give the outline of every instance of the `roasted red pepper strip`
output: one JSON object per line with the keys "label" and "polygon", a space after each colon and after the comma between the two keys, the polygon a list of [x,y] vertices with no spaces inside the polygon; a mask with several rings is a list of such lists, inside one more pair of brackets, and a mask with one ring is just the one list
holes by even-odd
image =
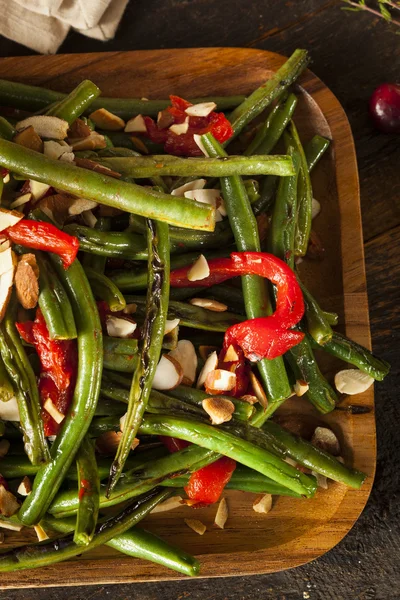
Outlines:
{"label": "roasted red pepper strip", "polygon": [[304,313],[304,304],[303,297],[294,272],[281,260],[271,254],[259,252],[239,252],[231,254],[231,258],[222,258],[209,261],[210,274],[207,278],[196,281],[190,281],[187,277],[190,266],[172,271],[170,277],[170,283],[172,287],[207,287],[221,283],[233,277],[251,274],[260,276],[269,279],[277,288],[276,303],[276,310],[271,316],[252,319],[232,326],[225,333],[224,346],[225,350],[232,344],[242,348],[247,358],[254,361],[264,358],[273,359],[283,354],[292,347],[298,344],[304,337],[303,333],[291,329],[299,322]]}
{"label": "roasted red pepper strip", "polygon": [[64,268],[67,269],[75,259],[79,248],[79,241],[77,237],[65,233],[50,223],[41,222],[25,219],[23,219],[15,225],[9,228],[4,232],[12,242],[31,248],[52,252],[60,256],[62,260]]}
{"label": "roasted red pepper strip", "polygon": [[236,467],[236,462],[228,457],[222,457],[216,461],[191,474],[188,484],[184,489],[188,496],[192,502],[190,504],[198,507],[214,503],[218,501],[226,485],[229,481]]}

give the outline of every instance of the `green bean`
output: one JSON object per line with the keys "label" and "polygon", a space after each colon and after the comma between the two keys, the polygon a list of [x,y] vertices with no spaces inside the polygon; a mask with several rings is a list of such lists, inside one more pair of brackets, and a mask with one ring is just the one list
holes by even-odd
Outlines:
{"label": "green bean", "polygon": [[[4,436],[4,435],[6,431],[6,425],[4,421],[0,420],[0,437]],[[1,389],[0,392],[1,394]],[[1,402],[1,397],[0,400]]]}
{"label": "green bean", "polygon": [[[12,81],[0,80],[0,105],[9,106],[34,112],[47,107],[51,104],[64,99],[68,96],[63,93],[41,87],[28,85]],[[130,118],[138,114],[153,116],[157,116],[158,112],[170,106],[170,100],[146,100],[122,98],[113,98],[101,97],[94,100],[90,107],[91,111],[101,108],[104,108],[124,119]],[[223,111],[233,108],[238,105],[244,100],[243,96],[232,96],[197,98],[190,100],[193,104],[211,101],[216,102],[218,110]]]}
{"label": "green bean", "polygon": [[107,370],[105,369],[103,373],[103,379],[108,382],[110,382],[126,389],[129,391],[132,383],[132,378],[126,375],[120,374],[122,373],[117,373],[111,370]]}
{"label": "green bean", "polygon": [[328,148],[330,144],[330,140],[319,135],[315,135],[308,144],[306,144],[304,149],[309,172],[313,171],[312,170]]}
{"label": "green bean", "polygon": [[137,366],[134,373],[129,397],[128,408],[124,429],[110,473],[108,488],[108,494],[112,491],[119,479],[148,402],[152,383],[160,356],[163,340],[168,307],[170,262],[169,255],[169,237],[168,226],[160,222],[154,223],[148,220],[148,257],[149,283],[146,302],[146,314],[142,334]]}
{"label": "green bean", "polygon": [[167,490],[160,492],[157,488],[137,499],[121,513],[98,525],[94,536],[90,543],[83,547],[74,543],[72,534],[58,539],[42,543],[20,547],[0,555],[0,572],[6,572],[24,569],[41,567],[74,557],[109,541],[114,537],[128,530],[142,519],[158,504],[170,496],[171,492]]}
{"label": "green bean", "polygon": [[[179,474],[191,472],[197,470],[199,465],[208,464],[215,452],[192,445],[175,453],[167,455],[126,472],[108,496],[106,486],[102,485],[100,491],[100,509],[102,510],[138,496],[157,486],[165,479]],[[60,518],[68,517],[76,514],[79,504],[77,489],[60,491],[49,509],[49,513]]]}
{"label": "green bean", "polygon": [[[229,219],[235,239],[238,251],[261,251],[256,220],[246,194],[241,178],[237,176],[228,178],[221,178],[221,187]],[[267,390],[268,396],[272,402],[287,398],[290,394],[290,388],[283,362],[283,357],[272,360],[262,360],[258,362],[258,368]],[[271,314],[272,311],[267,292],[265,281],[258,277],[252,276],[242,276],[243,294],[247,317],[250,319]],[[222,156],[226,154],[219,144],[209,133],[201,137],[203,143],[208,154]]]}
{"label": "green bean", "polygon": [[126,157],[115,157],[97,160],[102,164],[113,170],[134,178],[147,178],[155,176],[175,176],[186,177],[190,176],[217,177],[235,175],[273,175],[284,176],[291,175],[293,171],[291,161],[285,156],[265,156],[259,155],[250,157],[242,156],[231,156],[223,158],[208,158],[204,157],[198,158],[185,158],[169,155],[154,155],[152,156]]}
{"label": "green bean", "polygon": [[209,231],[213,231],[215,223],[215,208],[186,198],[179,198],[147,188],[115,179],[103,174],[78,167],[65,162],[51,159],[43,155],[8,141],[0,139],[0,165],[4,166],[28,179],[32,179],[49,184],[58,189],[110,206],[151,218],[159,219],[171,224],[191,229],[201,229]]}
{"label": "green bean", "polygon": [[[173,389],[167,391],[167,395],[184,400],[186,402],[198,407],[202,408],[202,402],[205,398],[209,398],[209,394],[208,394],[202,390],[181,385]],[[246,421],[250,419],[254,411],[254,407],[248,403],[236,398],[225,395],[220,397],[226,398],[232,402],[235,406],[235,410],[232,416],[240,420]]]}
{"label": "green bean", "polygon": [[309,239],[311,230],[312,212],[312,203],[313,193],[306,156],[295,125],[292,120],[289,126],[289,130],[294,146],[300,157],[300,164],[298,188],[297,218],[294,251],[296,256],[303,256],[307,253]]}
{"label": "green bean", "polygon": [[[180,319],[180,325],[190,327],[196,329],[201,329],[209,331],[224,332],[232,325],[244,320],[242,316],[227,312],[215,312],[196,306],[187,303],[176,301],[170,301],[168,308],[168,320]],[[125,298],[127,303],[137,303],[137,309],[135,315],[142,317],[145,311],[144,306],[144,298],[140,296],[128,295]]]}
{"label": "green bean", "polygon": [[7,119],[1,116],[0,117],[0,137],[9,141],[11,141],[15,135],[16,134],[16,130],[15,129]]}
{"label": "green bean", "polygon": [[40,415],[41,408],[36,378],[29,361],[15,325],[17,318],[17,303],[14,291],[12,296],[4,319],[0,326],[0,354],[8,375],[12,382],[18,405],[21,427],[23,432],[24,448],[31,462],[36,465],[47,462],[49,458],[49,452],[44,433],[43,423]]}
{"label": "green bean", "polygon": [[309,61],[309,57],[306,50],[297,49],[292,55],[273,76],[258,88],[239,105],[234,110],[229,117],[234,131],[234,136],[227,141],[229,142],[241,132],[245,126],[249,124],[252,120],[268,107],[274,100],[282,96],[289,87],[299,76],[306,67]]}
{"label": "green bean", "polygon": [[260,197],[259,188],[259,184],[258,180],[250,179],[248,179],[243,181],[246,191],[248,197],[251,204],[253,205]]}
{"label": "green bean", "polygon": [[88,429],[95,410],[99,394],[102,369],[102,331],[96,304],[93,297],[89,283],[78,260],[74,261],[68,270],[64,270],[60,258],[54,255],[50,255],[59,277],[66,290],[71,303],[77,329],[78,365],[77,377],[73,397],[69,411],[62,423],[61,428],[51,448],[51,459],[48,464],[40,468],[35,478],[32,490],[20,509],[19,516],[22,522],[27,525],[32,525],[40,521],[58,490]]}
{"label": "green bean", "polygon": [[121,292],[112,280],[103,274],[89,267],[85,267],[85,271],[95,297],[106,302],[112,312],[121,311],[126,307],[125,299]]}
{"label": "green bean", "polygon": [[305,306],[305,315],[307,323],[307,327],[308,331],[317,344],[323,345],[332,339],[333,332],[325,313],[320,307],[315,299],[299,279],[298,279],[303,295]]}
{"label": "green bean", "polygon": [[46,114],[66,120],[70,125],[88,109],[96,98],[100,95],[101,91],[96,85],[89,80],[84,80],[71,92],[64,98],[47,110]]}
{"label": "green bean", "polygon": [[78,503],[76,525],[74,535],[74,544],[86,546],[93,538],[97,522],[99,509],[100,484],[93,442],[86,436],[82,442],[76,456],[76,460],[78,479]]}
{"label": "green bean", "polygon": [[[111,370],[126,373],[132,373],[137,369],[138,361],[138,340],[134,339],[130,339],[126,340],[117,340],[123,344],[115,345],[117,343],[105,341],[103,348],[103,359],[104,367]],[[121,351],[126,349],[126,353]],[[103,340],[107,340],[106,336]],[[110,338],[108,339],[112,340],[115,338]],[[117,349],[121,350],[116,352]]]}
{"label": "green bean", "polygon": [[[106,256],[92,255],[85,253],[83,263],[84,268],[89,267],[93,269],[100,274],[104,274],[105,268],[106,268],[107,258]],[[94,229],[103,232],[110,231],[111,227],[110,220],[109,218],[98,218],[95,224]]]}
{"label": "green bean", "polygon": [[114,400],[100,396],[97,405],[94,417],[115,416],[121,417],[126,411],[126,406],[122,402]]}
{"label": "green bean", "polygon": [[138,340],[134,338],[121,338],[109,336],[103,336],[103,350],[111,354],[120,355],[125,355],[136,354],[138,350]]}
{"label": "green bean", "polygon": [[309,336],[310,343],[317,349],[322,349],[326,351],[330,354],[344,361],[357,367],[362,371],[366,373],[378,381],[382,381],[389,372],[390,368],[389,363],[384,360],[380,359],[375,356],[366,348],[349,339],[338,332],[334,332],[332,338],[321,347]]}
{"label": "green bean", "polygon": [[[147,530],[141,529],[135,526],[128,531],[113,538],[105,544],[126,555],[155,563],[188,576],[195,576],[199,574],[200,564],[194,557],[177,547],[173,546]],[[76,521],[72,518],[60,520],[47,515],[42,522],[44,528],[50,527],[56,531],[63,533],[68,533],[74,529]]]}
{"label": "green bean", "polygon": [[132,260],[147,260],[147,250],[142,236],[123,232],[104,232],[96,230],[86,226],[75,224],[71,224],[64,227],[65,232],[78,238],[80,246],[80,250],[101,256],[116,258],[122,258]]}
{"label": "green bean", "polygon": [[164,415],[146,415],[138,431],[143,434],[161,435],[180,438],[229,457],[248,467],[253,469],[281,484],[297,493],[310,497],[315,493],[316,483],[313,478],[305,475],[270,452],[235,436],[214,426],[198,422],[188,418],[178,417],[168,417]]}
{"label": "green bean", "polygon": [[270,154],[281,137],[292,117],[297,104],[297,97],[291,92],[283,105],[277,105],[276,109],[272,111],[252,141],[244,152],[245,155],[250,156],[256,153],[260,155],[266,154]]}
{"label": "green bean", "polygon": [[10,400],[14,397],[14,391],[11,380],[9,376],[0,352],[0,402],[6,402]]}
{"label": "green bean", "polygon": [[182,301],[187,300],[193,297],[197,297],[203,293],[203,292],[208,291],[209,288],[203,287],[185,287],[181,288],[170,288],[170,297],[171,301]]}
{"label": "green bean", "polygon": [[35,254],[39,270],[39,297],[38,302],[47,326],[49,333],[51,339],[61,340],[62,339],[75,339],[77,335],[75,323],[71,305],[65,290],[58,277],[55,271],[45,254],[37,250]]}
{"label": "green bean", "polygon": [[[242,290],[228,284],[219,284],[206,288],[195,288],[173,288],[176,290],[192,290],[192,295],[198,296],[199,294],[203,297],[214,299],[227,305],[229,310],[238,314],[245,314],[243,295]],[[193,291],[197,291],[197,293],[193,293]]]}
{"label": "green bean", "polygon": [[252,207],[254,214],[257,216],[262,213],[268,212],[272,206],[279,180],[278,177],[270,176],[265,178],[262,185],[260,193],[260,198],[256,201]]}

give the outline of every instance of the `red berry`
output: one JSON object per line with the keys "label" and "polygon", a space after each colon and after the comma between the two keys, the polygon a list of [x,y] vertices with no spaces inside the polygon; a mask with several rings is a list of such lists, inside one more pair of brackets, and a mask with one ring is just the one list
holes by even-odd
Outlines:
{"label": "red berry", "polygon": [[400,133],[400,84],[384,83],[377,87],[371,96],[369,106],[371,116],[377,129],[386,133]]}

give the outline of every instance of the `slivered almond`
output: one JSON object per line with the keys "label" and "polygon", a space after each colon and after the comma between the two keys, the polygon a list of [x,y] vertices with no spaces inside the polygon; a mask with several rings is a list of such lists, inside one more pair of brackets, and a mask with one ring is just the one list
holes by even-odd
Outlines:
{"label": "slivered almond", "polygon": [[18,494],[24,496],[28,496],[30,493],[32,489],[31,481],[30,481],[29,477],[25,476],[22,481],[19,485],[17,491]]}
{"label": "slivered almond", "polygon": [[227,350],[224,358],[224,362],[237,362],[239,359],[239,357],[233,345],[230,345]]}
{"label": "slivered almond", "polygon": [[185,109],[186,114],[190,116],[197,117],[207,117],[210,113],[214,111],[217,106],[214,102],[203,102],[205,103],[200,103],[192,105]]}
{"label": "slivered almond", "polygon": [[195,190],[203,189],[206,184],[206,179],[198,179],[188,182],[181,186],[171,191],[171,195],[180,197],[184,197],[185,192]]}
{"label": "slivered almond", "polygon": [[138,324],[128,318],[124,318],[110,315],[107,315],[106,322],[106,327],[108,335],[112,337],[123,338],[127,338],[132,336],[135,331]]}
{"label": "slivered almond", "polygon": [[183,370],[178,360],[167,354],[162,356],[157,366],[152,384],[152,388],[158,390],[168,390],[173,389],[181,383],[183,378]]}
{"label": "slivered almond", "polygon": [[32,195],[32,198],[34,202],[36,202],[42,198],[47,192],[50,188],[51,186],[47,184],[33,180],[29,180],[29,190]]}
{"label": "slivered almond", "polygon": [[92,150],[101,149],[107,146],[104,136],[96,132],[92,131],[89,136],[82,138],[73,138],[69,140],[70,144],[72,147],[73,151]]}
{"label": "slivered almond", "polygon": [[18,532],[22,530],[23,526],[15,523],[4,521],[0,519],[0,528]]}
{"label": "slivered almond", "polygon": [[0,458],[4,458],[7,454],[9,450],[10,446],[10,442],[6,439],[1,439],[0,442]]}
{"label": "slivered almond", "polygon": [[126,305],[122,312],[128,315],[136,313],[137,309],[137,304],[133,303],[128,303],[130,304],[126,304]]}
{"label": "slivered almond", "polygon": [[[195,189],[195,190],[184,191],[184,197],[194,200],[198,202],[210,205],[216,208],[223,206],[223,201],[221,195],[221,191],[216,189]],[[217,211],[216,216],[216,221],[218,222],[222,220],[222,216],[221,212]]]}
{"label": "slivered almond", "polygon": [[35,115],[18,122],[15,127],[18,132],[30,126],[32,126],[37,134],[42,138],[57,139],[61,140],[66,138],[69,126],[67,121],[64,120],[57,117],[45,115]]}
{"label": "slivered almond", "polygon": [[303,380],[297,380],[293,387],[296,396],[300,397],[306,393],[308,391],[309,387],[308,383]]}
{"label": "slivered almond", "polygon": [[89,210],[94,210],[98,205],[98,203],[94,201],[83,198],[72,198],[71,204],[68,208],[68,215],[75,216]]}
{"label": "slivered almond", "polygon": [[82,219],[87,226],[91,228],[94,228],[97,222],[97,218],[93,213],[91,210],[86,210],[81,213]]}
{"label": "slivered almond", "polygon": [[9,172],[5,174],[3,178],[3,183],[5,184],[10,182],[10,176]]}
{"label": "slivered almond", "polygon": [[14,209],[27,203],[31,200],[32,196],[32,194],[31,193],[27,193],[19,196],[10,204],[10,209]]}
{"label": "slivered almond", "polygon": [[226,392],[231,390],[235,387],[236,383],[236,374],[230,371],[222,369],[216,369],[208,373],[205,382],[205,388],[208,393],[222,392]]}
{"label": "slivered almond", "polygon": [[189,301],[190,304],[215,312],[223,312],[227,310],[227,305],[212,299],[202,298],[191,298]]}
{"label": "slivered almond", "polygon": [[235,409],[235,407],[232,401],[228,399],[215,396],[216,397],[205,398],[202,402],[203,409],[205,410],[210,417],[213,425],[219,425],[232,419],[232,415]]}
{"label": "slivered almond", "polygon": [[46,196],[38,200],[37,206],[49,217],[60,225],[64,225],[64,222],[69,218],[69,208],[74,200],[74,197],[67,193],[59,192],[61,193]]}
{"label": "slivered almond", "polygon": [[38,525],[34,525],[33,527],[38,538],[39,542],[49,539],[49,537],[43,528],[39,523]]}
{"label": "slivered almond", "polygon": [[165,110],[159,111],[157,117],[157,126],[159,130],[165,129],[173,125],[174,121],[174,117],[166,108]]}
{"label": "slivered almond", "polygon": [[206,527],[200,520],[194,519],[186,519],[185,517],[184,521],[188,527],[192,529],[195,532],[200,535],[202,535],[206,532],[207,528]]}
{"label": "slivered almond", "polygon": [[191,267],[188,272],[187,277],[189,281],[197,281],[202,280],[208,277],[210,273],[209,265],[205,257],[201,254],[199,257]]}
{"label": "slivered almond", "polygon": [[64,420],[65,416],[64,414],[59,411],[50,398],[49,398],[44,402],[43,407],[54,420],[55,422],[59,424]]}
{"label": "slivered almond", "polygon": [[4,252],[4,251],[9,249],[11,247],[11,243],[10,240],[6,239],[6,240],[0,242],[0,252]]}
{"label": "slivered almond", "polygon": [[209,155],[206,149],[205,148],[203,143],[201,139],[201,135],[195,134],[193,136],[194,141],[203,154],[204,156],[209,157]]}
{"label": "slivered almond", "polygon": [[15,270],[17,262],[15,254],[9,247],[0,253],[0,323],[4,317],[11,295]]}
{"label": "slivered almond", "polygon": [[15,225],[24,217],[23,213],[14,210],[10,210],[0,207],[0,232],[6,229]]}
{"label": "slivered almond", "polygon": [[177,508],[181,508],[182,504],[182,497],[180,496],[175,496],[170,498],[159,504],[152,509],[151,514],[165,512],[173,510]]}
{"label": "slivered almond", "polygon": [[39,296],[39,286],[38,284],[39,270],[37,265],[35,256],[32,254],[25,254],[20,257],[15,274],[15,285],[17,297],[22,306],[26,309],[33,309],[37,304]]}
{"label": "slivered almond", "polygon": [[96,443],[96,448],[99,453],[103,455],[115,455],[116,451],[117,451],[122,434],[121,432],[107,431],[102,434],[97,438]]}
{"label": "slivered almond", "polygon": [[312,198],[312,219],[314,219],[319,214],[321,210],[321,206],[319,202],[319,201],[314,198]]}
{"label": "slivered almond", "polygon": [[6,402],[0,401],[0,418],[4,421],[10,421],[19,422],[20,420],[19,410],[17,401],[15,397],[14,397]]}
{"label": "slivered almond", "polygon": [[212,352],[215,352],[219,349],[215,346],[211,346],[201,345],[198,349],[200,356],[204,362],[205,361],[206,361],[208,357]]}
{"label": "slivered almond", "polygon": [[131,135],[133,136],[129,136],[132,143],[139,152],[146,155],[149,154],[149,150],[143,141],[143,140],[136,136]]}
{"label": "slivered almond", "polygon": [[218,359],[217,352],[215,351],[208,356],[204,365],[199,375],[196,386],[197,388],[201,388],[204,384],[209,373],[213,371],[217,368],[218,364]]}
{"label": "slivered almond", "polygon": [[334,380],[337,390],[341,393],[349,395],[354,395],[365,392],[374,383],[374,379],[372,377],[358,369],[346,369],[338,372],[335,376]]}
{"label": "slivered almond", "polygon": [[221,529],[223,530],[229,515],[227,502],[225,498],[222,498],[219,503],[217,511],[215,516],[214,523],[215,525]]}
{"label": "slivered almond", "polygon": [[194,346],[190,340],[179,340],[176,348],[169,353],[169,356],[175,358],[182,367],[183,373],[182,383],[185,385],[192,386],[195,380],[198,361]]}
{"label": "slivered almond", "polygon": [[57,142],[53,140],[44,142],[44,150],[43,148],[44,155],[54,160],[63,160],[67,162],[72,162],[74,159],[74,155],[72,151],[72,147],[64,142]]}
{"label": "slivered almond", "polygon": [[20,505],[18,501],[15,496],[2,485],[0,485],[0,514],[6,517],[10,517],[16,513],[19,509]]}
{"label": "slivered almond", "polygon": [[127,133],[146,133],[147,129],[144,118],[141,114],[140,114],[135,117],[129,120],[126,124],[124,130]]}
{"label": "slivered almond", "polygon": [[240,401],[241,400],[250,404],[253,405],[257,403],[258,403],[258,399],[256,396],[248,394],[245,395],[240,397]]}
{"label": "slivered almond", "polygon": [[271,510],[272,506],[272,495],[270,494],[265,494],[265,495],[256,499],[253,504],[253,510],[256,512],[264,514],[268,513]]}
{"label": "slivered almond", "polygon": [[86,137],[90,135],[91,131],[90,127],[81,119],[77,118],[70,126],[68,132],[68,138],[82,138]]}
{"label": "slivered almond", "polygon": [[258,379],[252,371],[250,371],[249,376],[250,382],[256,396],[259,402],[264,409],[266,408],[268,404],[268,400],[264,390],[261,384]]}
{"label": "slivered almond", "polygon": [[332,430],[326,427],[317,427],[314,432],[313,436],[311,440],[312,445],[335,456],[339,456],[341,451],[339,442],[336,436]]}
{"label": "slivered almond", "polygon": [[189,118],[187,117],[183,123],[179,124],[174,124],[169,127],[169,130],[175,134],[179,136],[179,135],[186,134],[188,130],[189,126]]}
{"label": "slivered almond", "polygon": [[311,475],[315,477],[317,481],[317,485],[319,488],[328,489],[328,481],[326,476],[320,474],[315,472],[316,471],[311,471]]}
{"label": "slivered almond", "polygon": [[21,131],[16,133],[13,138],[13,142],[17,144],[37,152],[43,152],[43,142],[41,138],[37,133],[31,125]]}
{"label": "slivered almond", "polygon": [[180,321],[180,319],[173,319],[171,320],[166,320],[165,326],[164,335],[166,335],[169,333],[179,325]]}
{"label": "slivered almond", "polygon": [[104,108],[102,108],[90,113],[89,117],[99,128],[110,131],[116,131],[124,129],[125,125],[125,121],[116,115]]}

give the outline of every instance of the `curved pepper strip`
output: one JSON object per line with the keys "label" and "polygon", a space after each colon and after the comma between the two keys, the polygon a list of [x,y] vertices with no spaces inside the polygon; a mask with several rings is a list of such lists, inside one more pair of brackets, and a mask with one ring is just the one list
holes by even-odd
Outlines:
{"label": "curved pepper strip", "polygon": [[282,355],[291,348],[301,342],[304,337],[304,333],[290,329],[300,321],[304,313],[304,303],[302,293],[294,273],[283,261],[271,254],[260,252],[235,252],[228,258],[213,259],[208,262],[210,273],[209,277],[196,281],[190,281],[187,276],[191,266],[175,270],[171,274],[170,281],[171,287],[207,287],[221,283],[233,277],[245,275],[256,275],[269,279],[276,287],[276,311],[270,316],[256,318],[239,323],[228,328],[225,334],[224,343],[226,349],[232,344],[236,344],[242,348],[247,358],[253,361],[257,361],[263,358],[272,359]]}
{"label": "curved pepper strip", "polygon": [[62,260],[64,268],[67,269],[76,258],[79,248],[79,240],[74,236],[72,236],[60,230],[52,224],[44,222],[39,222],[27,219],[22,219],[15,225],[3,231],[13,243],[20,244],[27,247],[54,253],[60,256]]}

